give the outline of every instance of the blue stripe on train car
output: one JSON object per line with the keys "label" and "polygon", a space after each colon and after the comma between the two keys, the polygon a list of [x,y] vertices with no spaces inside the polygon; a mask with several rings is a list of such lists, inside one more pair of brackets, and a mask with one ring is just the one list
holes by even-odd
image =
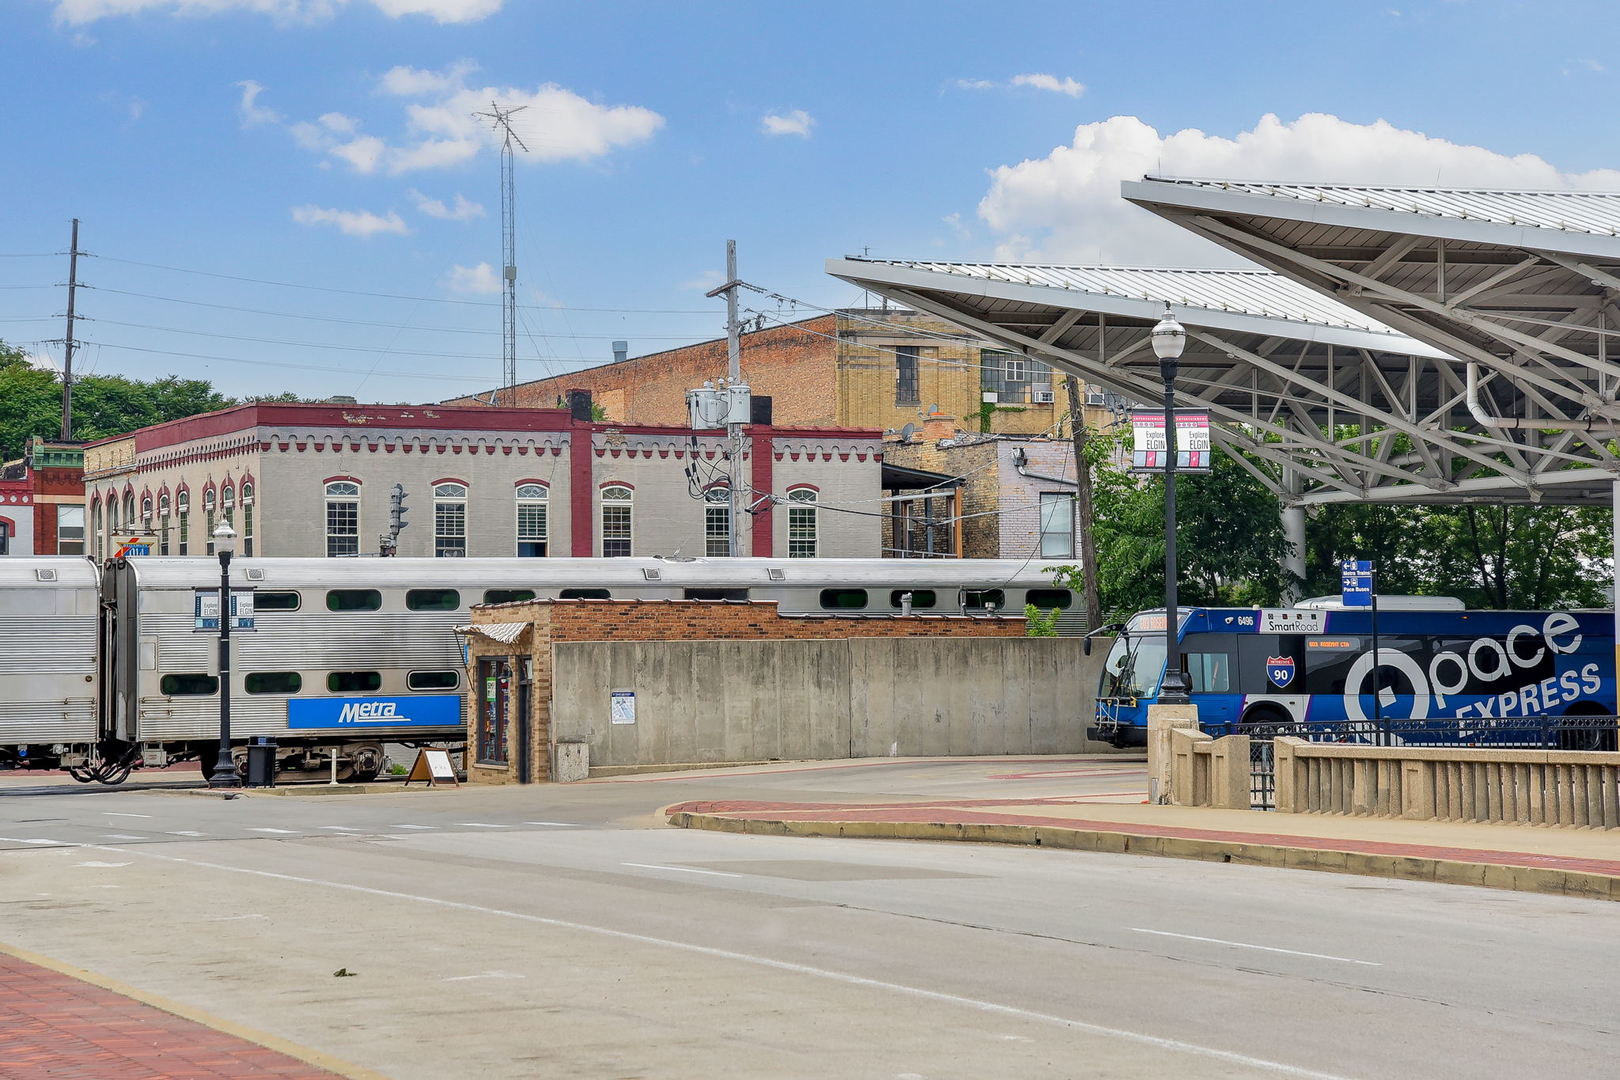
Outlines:
{"label": "blue stripe on train car", "polygon": [[352,697],[296,698],[288,700],[288,729],[333,729],[457,727],[461,725],[461,697],[457,695],[422,695],[399,698],[387,697]]}

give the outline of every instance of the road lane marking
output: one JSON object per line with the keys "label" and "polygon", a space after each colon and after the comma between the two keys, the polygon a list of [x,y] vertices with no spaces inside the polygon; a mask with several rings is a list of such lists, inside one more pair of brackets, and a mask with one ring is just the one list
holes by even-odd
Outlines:
{"label": "road lane marking", "polygon": [[166,832],[167,835],[171,835],[194,838],[205,836],[207,833],[189,830],[175,830]]}
{"label": "road lane marking", "polygon": [[542,826],[557,827],[587,827],[579,823],[548,821],[527,821],[523,824]]}
{"label": "road lane marking", "polygon": [[397,824],[392,826],[392,828],[416,830],[431,830],[438,827],[415,824]]}
{"label": "road lane marking", "polygon": [[270,827],[250,827],[247,831],[281,835],[296,835],[296,831]]}
{"label": "road lane marking", "polygon": [[745,876],[741,874],[669,865],[635,863],[631,862],[623,862],[622,866],[657,870],[674,871],[688,873],[736,878]]}
{"label": "road lane marking", "polygon": [[361,830],[355,828],[340,826],[329,825],[319,827],[325,830],[337,831],[349,833],[360,832]]}
{"label": "road lane marking", "polygon": [[122,834],[104,834],[104,838],[118,840],[139,840],[146,838],[140,835]]}
{"label": "road lane marking", "polygon": [[429,905],[485,915],[706,956],[971,1009],[975,1011],[1061,1027],[1074,1031],[1240,1065],[1302,1080],[1348,1080],[1343,1076],[1190,1042],[1121,1029],[978,999],[756,955],[571,921],[440,898],[168,855],[142,848],[102,849],[95,845],[75,845],[94,850],[107,850],[192,866]]}
{"label": "road lane marking", "polygon": [[117,812],[104,812],[104,816],[118,816],[140,818],[149,818],[153,815],[135,813]]}
{"label": "road lane marking", "polygon": [[512,826],[505,824],[495,824],[475,822],[469,822],[467,823],[458,823],[463,827],[494,828],[508,828]]}
{"label": "road lane marking", "polygon": [[1379,962],[1375,962],[1350,958],[1226,940],[1143,928],[1131,928],[1133,932],[1162,936],[1276,953],[1348,963],[1367,966],[1384,966]]}
{"label": "road lane marking", "polygon": [[128,866],[131,863],[125,862],[110,862],[95,860],[91,860],[74,864],[78,867],[99,868],[119,868]]}
{"label": "road lane marking", "polygon": [[31,845],[67,846],[67,842],[50,839],[38,838],[18,838],[0,837],[0,842],[7,842]]}

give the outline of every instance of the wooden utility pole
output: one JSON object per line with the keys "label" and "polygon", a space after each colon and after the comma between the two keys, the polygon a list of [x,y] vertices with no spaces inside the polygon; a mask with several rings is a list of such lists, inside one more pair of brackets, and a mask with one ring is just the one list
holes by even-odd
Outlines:
{"label": "wooden utility pole", "polygon": [[67,299],[62,400],[62,416],[59,436],[64,442],[72,439],[73,428],[72,419],[72,390],[73,382],[72,359],[75,347],[74,334],[76,287],[77,245],[79,219],[72,219],[70,253],[70,268]]}
{"label": "wooden utility pole", "polygon": [[1079,379],[1070,373],[1065,380],[1067,391],[1076,476],[1076,528],[1078,533],[1083,586],[1083,595],[1088,631],[1093,630],[1102,623],[1093,521],[1092,474],[1086,451],[1089,440],[1089,429],[1082,410]]}

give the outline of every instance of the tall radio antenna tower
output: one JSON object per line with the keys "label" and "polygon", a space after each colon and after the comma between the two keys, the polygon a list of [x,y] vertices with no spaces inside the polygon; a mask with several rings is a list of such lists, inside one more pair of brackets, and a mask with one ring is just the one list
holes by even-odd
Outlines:
{"label": "tall radio antenna tower", "polygon": [[527,148],[510,123],[510,117],[528,106],[502,108],[492,100],[491,111],[473,113],[474,117],[489,120],[496,129],[505,133],[501,154],[502,178],[503,300],[503,378],[501,390],[493,396],[495,405],[516,406],[516,288],[513,152],[513,143],[526,152]]}

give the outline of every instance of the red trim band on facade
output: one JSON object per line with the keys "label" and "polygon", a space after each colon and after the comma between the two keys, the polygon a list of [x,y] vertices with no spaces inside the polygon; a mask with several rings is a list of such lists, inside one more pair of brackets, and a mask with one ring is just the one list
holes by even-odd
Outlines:
{"label": "red trim band on facade", "polygon": [[593,465],[592,442],[593,433],[589,424],[580,424],[571,432],[569,452],[570,490],[570,523],[572,554],[576,557],[589,557],[593,556],[592,485]]}
{"label": "red trim band on facade", "polygon": [[[760,433],[766,429],[754,428],[752,437],[751,486],[753,490],[748,498],[756,499],[772,490],[774,468],[773,437],[769,434]],[[754,557],[772,557],[774,552],[774,527],[773,504],[768,500],[754,516],[750,527],[752,553]]]}

